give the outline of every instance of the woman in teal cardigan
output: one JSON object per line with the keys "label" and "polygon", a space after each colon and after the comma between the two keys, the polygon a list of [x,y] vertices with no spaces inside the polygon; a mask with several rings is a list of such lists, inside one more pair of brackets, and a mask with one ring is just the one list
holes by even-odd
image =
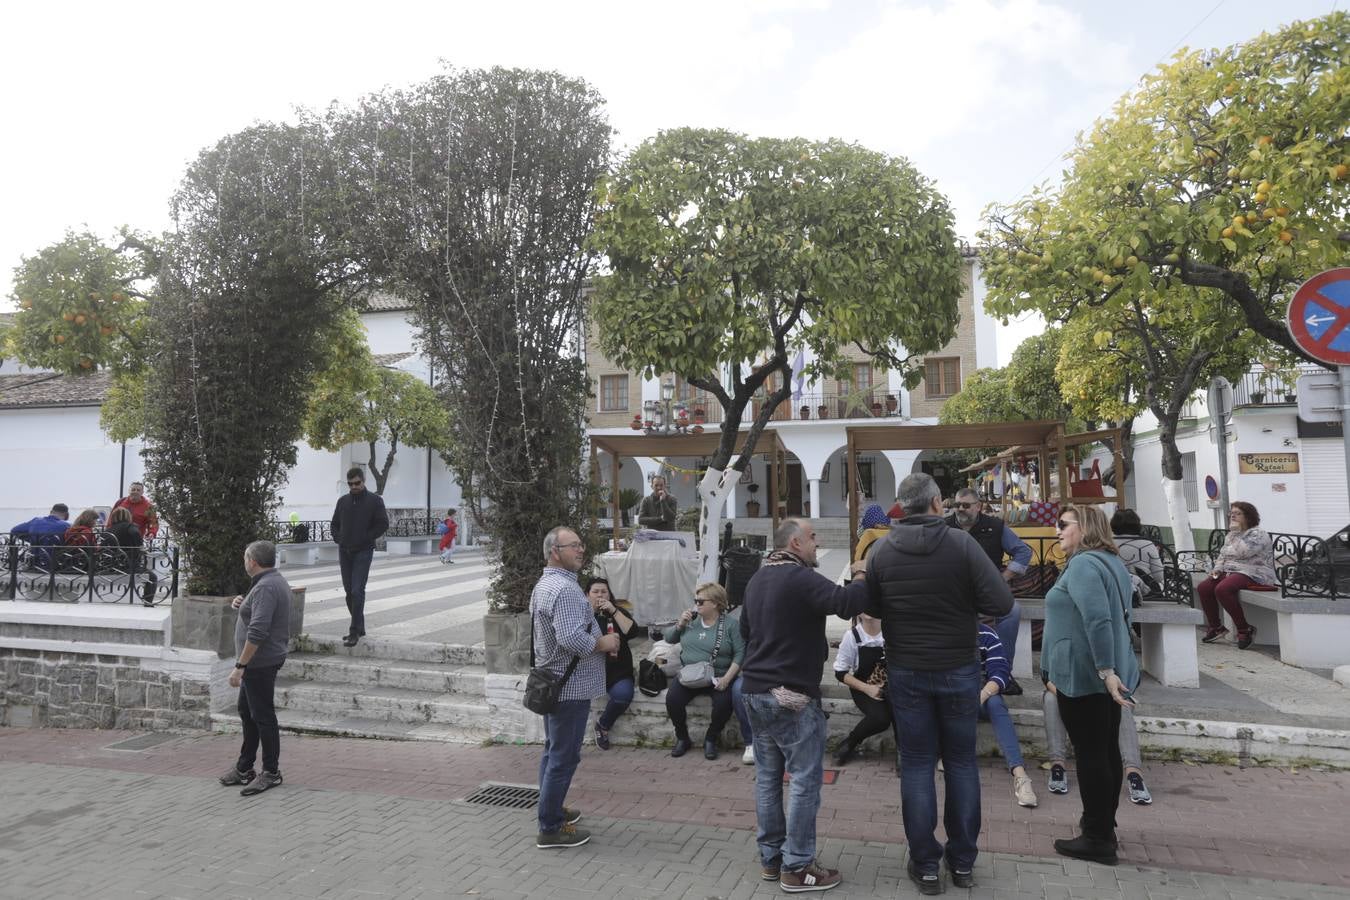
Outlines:
{"label": "woman in teal cardigan", "polygon": [[1054,847],[1061,855],[1112,865],[1117,862],[1116,813],[1124,773],[1118,741],[1122,706],[1134,706],[1130,694],[1138,686],[1140,674],[1130,641],[1131,580],[1114,544],[1106,517],[1097,507],[1069,505],[1056,523],[1059,542],[1069,561],[1046,598],[1046,615],[1041,658],[1042,677],[1055,695],[1060,715],[1076,754],[1080,797],[1083,804],[1082,835],[1070,840],[1055,840]]}

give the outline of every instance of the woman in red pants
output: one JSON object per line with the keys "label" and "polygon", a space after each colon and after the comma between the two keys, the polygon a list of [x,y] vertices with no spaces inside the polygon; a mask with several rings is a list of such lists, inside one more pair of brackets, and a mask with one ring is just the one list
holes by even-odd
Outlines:
{"label": "woman in red pants", "polygon": [[1255,630],[1246,620],[1239,599],[1239,591],[1254,584],[1275,585],[1272,543],[1268,533],[1257,527],[1261,518],[1255,507],[1248,502],[1234,501],[1230,507],[1228,533],[1213,570],[1196,588],[1205,617],[1207,629],[1201,641],[1211,644],[1228,632],[1222,624],[1219,611],[1220,604],[1236,625],[1239,650],[1251,646]]}

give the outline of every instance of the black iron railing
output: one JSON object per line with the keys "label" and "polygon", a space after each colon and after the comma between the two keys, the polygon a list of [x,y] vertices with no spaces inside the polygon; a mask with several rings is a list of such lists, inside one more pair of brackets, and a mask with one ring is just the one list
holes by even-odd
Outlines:
{"label": "black iron railing", "polygon": [[0,536],[4,562],[4,599],[20,601],[138,603],[153,606],[170,600],[177,594],[179,571],[178,547],[122,547],[112,543],[95,543],[80,545],[32,543],[6,534]]}
{"label": "black iron railing", "polygon": [[279,520],[272,523],[273,530],[272,537],[273,543],[284,544],[294,544],[314,542],[327,542],[332,541],[331,530],[331,521],[305,520],[294,522],[287,520]]}
{"label": "black iron railing", "polygon": [[[1334,562],[1328,542],[1315,536],[1287,533],[1269,532],[1272,544],[1273,564],[1282,595],[1291,598],[1312,598],[1336,600],[1346,593],[1347,582],[1350,582],[1350,564]],[[1224,543],[1226,532],[1216,529],[1210,536],[1207,549],[1201,561],[1207,563],[1205,571],[1212,570]]]}

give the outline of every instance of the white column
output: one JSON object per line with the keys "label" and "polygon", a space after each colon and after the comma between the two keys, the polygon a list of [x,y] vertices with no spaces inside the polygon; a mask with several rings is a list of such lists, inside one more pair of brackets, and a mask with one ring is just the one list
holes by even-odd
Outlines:
{"label": "white column", "polygon": [[822,516],[820,503],[820,483],[819,478],[813,478],[809,480],[809,497],[811,513],[811,518],[819,518]]}
{"label": "white column", "polygon": [[737,502],[736,481],[732,482],[728,495],[724,514],[724,518],[731,520],[737,518],[737,512],[738,506]]}

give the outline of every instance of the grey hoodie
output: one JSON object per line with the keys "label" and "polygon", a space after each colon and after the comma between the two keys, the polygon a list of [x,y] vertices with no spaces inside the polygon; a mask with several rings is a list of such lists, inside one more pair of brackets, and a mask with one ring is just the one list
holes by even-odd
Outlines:
{"label": "grey hoodie", "polygon": [[977,635],[978,615],[1001,617],[1012,611],[1013,593],[980,545],[963,530],[950,528],[942,517],[920,514],[901,519],[869,555],[866,577],[870,599],[869,613],[881,619],[888,664],[913,670],[944,671],[979,662]]}

